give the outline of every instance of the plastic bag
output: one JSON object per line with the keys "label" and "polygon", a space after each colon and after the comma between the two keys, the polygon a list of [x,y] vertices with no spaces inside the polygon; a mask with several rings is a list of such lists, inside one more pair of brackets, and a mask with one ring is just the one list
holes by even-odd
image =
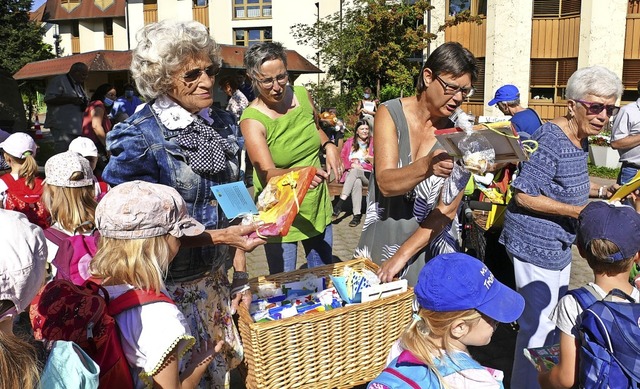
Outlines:
{"label": "plastic bag", "polygon": [[466,136],[459,141],[458,147],[462,154],[463,167],[468,171],[474,174],[484,175],[489,165],[494,163],[495,159],[495,150],[489,141],[483,136],[473,131],[473,125],[469,115],[460,110],[456,116],[456,126],[462,129],[466,132]]}

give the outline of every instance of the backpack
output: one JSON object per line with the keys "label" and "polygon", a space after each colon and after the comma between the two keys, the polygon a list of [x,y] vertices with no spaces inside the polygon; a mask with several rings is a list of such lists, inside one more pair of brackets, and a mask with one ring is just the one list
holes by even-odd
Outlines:
{"label": "backpack", "polygon": [[139,290],[130,290],[110,302],[108,293],[103,287],[92,281],[88,281],[82,286],[75,285],[69,281],[60,279],[52,281],[45,286],[32,301],[29,313],[35,339],[48,341],[61,340],[71,341],[79,345],[100,367],[99,388],[109,388],[128,389],[134,387],[132,375],[120,342],[120,335],[114,316],[126,310],[143,305],[160,301],[174,303],[170,298],[163,294]]}
{"label": "backpack", "polygon": [[57,271],[55,278],[68,280],[77,285],[82,285],[90,277],[89,264],[97,252],[97,245],[100,234],[96,229],[91,235],[68,235],[54,227],[51,227],[44,230],[45,237],[50,241],[56,245],[58,249],[52,263],[56,267]]}
{"label": "backpack", "polygon": [[[584,311],[581,315],[581,322],[578,328],[580,348],[579,353],[579,379],[580,387],[589,389],[594,388],[640,388],[640,370],[637,366],[638,357],[640,353],[640,304],[635,302],[632,297],[617,289],[612,290],[603,300],[599,300],[586,286],[567,292],[577,299]],[[624,302],[610,301],[613,296],[624,299]]]}
{"label": "backpack", "polygon": [[0,176],[0,179],[6,184],[7,188],[4,208],[8,210],[13,210],[25,214],[30,222],[39,226],[44,229],[50,227],[50,215],[41,198],[43,187],[43,180],[39,178],[35,178],[33,189],[29,188],[24,177],[19,177],[16,181],[10,173]]}
{"label": "backpack", "polygon": [[[396,358],[372,381],[368,385],[367,389],[389,389],[404,388],[419,389],[423,388],[442,389],[445,387],[441,383],[436,375],[433,371],[422,364],[406,363],[399,364]],[[486,369],[468,355],[457,355],[453,358],[445,355],[446,363],[440,363],[435,366],[442,377],[445,377],[463,370],[472,369]],[[405,350],[402,354],[410,352]]]}

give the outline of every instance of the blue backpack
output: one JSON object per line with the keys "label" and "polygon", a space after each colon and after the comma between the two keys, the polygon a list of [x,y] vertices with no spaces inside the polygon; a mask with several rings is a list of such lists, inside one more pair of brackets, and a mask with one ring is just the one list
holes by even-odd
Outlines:
{"label": "blue backpack", "polygon": [[[586,286],[567,292],[575,297],[584,311],[581,315],[582,320],[578,330],[580,339],[579,364],[579,372],[578,376],[580,387],[588,389],[595,388],[599,389],[612,388],[620,389],[629,388],[640,388],[640,304],[635,302],[632,297],[617,289],[612,290],[603,300],[599,300]],[[622,298],[624,302],[610,301],[612,296]]]}

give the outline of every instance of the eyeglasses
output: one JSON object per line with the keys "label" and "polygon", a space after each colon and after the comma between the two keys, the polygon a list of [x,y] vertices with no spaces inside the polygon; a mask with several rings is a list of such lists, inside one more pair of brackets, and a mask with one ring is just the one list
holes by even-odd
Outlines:
{"label": "eyeglasses", "polygon": [[440,76],[436,76],[436,78],[441,84],[443,88],[446,95],[454,95],[461,91],[463,97],[470,97],[474,94],[475,90],[473,87],[464,88],[453,84],[450,84],[443,80]]}
{"label": "eyeglasses", "polygon": [[606,105],[601,103],[591,102],[580,100],[573,100],[580,103],[584,105],[586,109],[588,114],[594,115],[598,115],[606,108],[606,114],[610,117],[616,115],[620,111],[620,107],[613,105]]}
{"label": "eyeglasses", "polygon": [[286,84],[288,80],[288,72],[285,72],[285,73],[278,75],[274,78],[269,78],[260,80],[256,80],[260,85],[261,86],[266,89],[270,89],[274,86],[274,82],[277,82],[281,86],[287,85]]}
{"label": "eyeglasses", "polygon": [[183,74],[182,77],[186,82],[193,82],[199,79],[203,72],[209,77],[211,78],[215,77],[218,73],[220,69],[215,65],[211,65],[202,70],[198,68],[190,70]]}

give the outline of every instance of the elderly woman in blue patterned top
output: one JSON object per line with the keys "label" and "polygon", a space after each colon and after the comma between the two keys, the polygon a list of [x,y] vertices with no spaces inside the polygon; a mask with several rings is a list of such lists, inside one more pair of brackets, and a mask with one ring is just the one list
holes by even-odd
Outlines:
{"label": "elderly woman in blue patterned top", "polygon": [[600,133],[619,109],[615,104],[622,94],[622,85],[619,77],[606,68],[594,66],[580,69],[573,74],[568,81],[566,91],[568,114],[544,124],[533,136],[540,146],[528,161],[523,163],[520,173],[512,184],[514,196],[508,207],[500,240],[505,246],[514,264],[516,287],[526,300],[525,312],[519,320],[520,327],[516,344],[515,359],[512,376],[519,379],[511,384],[513,388],[538,388],[536,369],[523,356],[523,348],[536,347],[557,343],[558,337],[555,331],[555,324],[548,318],[551,312],[568,287],[572,254],[570,250],[576,235],[577,217],[588,201],[589,197],[607,197],[603,188],[590,182],[587,168],[588,150],[587,137]]}

